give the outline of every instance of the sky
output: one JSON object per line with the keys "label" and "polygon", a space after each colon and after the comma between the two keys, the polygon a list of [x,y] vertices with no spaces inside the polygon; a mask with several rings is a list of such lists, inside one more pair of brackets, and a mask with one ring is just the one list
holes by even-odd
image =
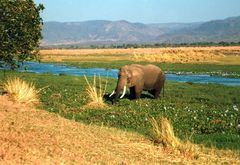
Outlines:
{"label": "sky", "polygon": [[41,15],[44,21],[74,22],[90,20],[109,20],[113,21],[120,20],[125,20],[130,22],[153,23],[187,22],[199,22],[219,19],[223,19],[229,17],[236,16],[240,16],[240,0],[34,0],[37,4],[41,3],[45,6],[45,10],[43,11]]}

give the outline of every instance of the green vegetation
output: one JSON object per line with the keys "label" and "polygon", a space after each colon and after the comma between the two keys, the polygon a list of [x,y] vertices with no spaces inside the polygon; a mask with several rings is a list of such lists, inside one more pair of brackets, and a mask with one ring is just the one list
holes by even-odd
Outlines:
{"label": "green vegetation", "polygon": [[32,59],[35,59],[37,54],[36,48],[39,46],[39,41],[41,38],[42,20],[40,16],[40,13],[44,8],[42,4],[36,5],[33,0],[26,0],[22,1],[14,0],[1,0],[0,5],[0,18],[1,22],[0,27],[0,65],[9,65],[13,69],[15,69],[21,61]]}
{"label": "green vegetation", "polygon": [[[141,100],[130,100],[127,98],[122,99],[115,105],[111,105],[111,100],[105,95],[106,108],[94,108],[88,109],[83,106],[87,104],[86,91],[87,84],[84,77],[66,76],[56,76],[47,74],[18,73],[9,71],[6,75],[13,77],[17,75],[22,79],[28,81],[35,82],[35,86],[39,89],[42,89],[40,93],[40,99],[42,103],[41,108],[61,115],[72,120],[84,122],[90,124],[95,124],[118,128],[126,130],[138,132],[150,138],[151,126],[150,119],[153,117],[164,116],[170,120],[177,135],[184,140],[189,139],[196,143],[204,144],[207,146],[215,146],[219,148],[240,150],[240,130],[239,126],[240,110],[240,87],[231,87],[227,86],[210,84],[178,83],[170,81],[166,81],[165,92],[165,97],[160,100],[155,100],[147,93],[143,93]],[[106,92],[110,93],[115,87],[117,79],[109,79]],[[0,71],[0,81],[3,81],[3,73]],[[88,81],[92,81],[91,77]],[[105,81],[103,77],[102,82]]]}

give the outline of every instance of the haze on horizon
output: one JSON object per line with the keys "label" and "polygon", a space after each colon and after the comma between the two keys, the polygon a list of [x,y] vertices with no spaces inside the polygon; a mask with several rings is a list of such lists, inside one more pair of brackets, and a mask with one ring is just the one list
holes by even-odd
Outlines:
{"label": "haze on horizon", "polygon": [[42,16],[44,21],[72,22],[76,22],[90,20],[109,20],[113,21],[120,20],[126,20],[131,22],[152,23],[159,23],[182,22],[199,22],[219,19],[223,19],[229,17],[236,16],[240,16],[240,12],[239,8],[240,4],[240,0],[183,0],[179,1],[173,0],[87,0],[35,0],[36,4],[41,3],[45,6],[45,10],[43,11]]}

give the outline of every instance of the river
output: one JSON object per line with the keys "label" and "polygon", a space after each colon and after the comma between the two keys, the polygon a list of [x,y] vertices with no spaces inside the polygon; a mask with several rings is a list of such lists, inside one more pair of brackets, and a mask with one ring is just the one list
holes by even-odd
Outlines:
{"label": "river", "polygon": [[[94,68],[89,68],[85,69],[85,68],[70,67],[65,65],[61,65],[46,63],[29,62],[25,62],[23,67],[19,68],[18,71],[23,72],[44,73],[50,73],[56,75],[66,75],[81,76],[85,75],[88,76],[92,76],[97,75],[108,77],[117,78],[118,70],[119,69],[114,69]],[[213,83],[226,85],[233,86],[240,86],[240,78],[231,78],[219,76],[212,76],[205,74],[200,74],[202,75],[196,74],[166,74],[166,79],[169,80],[180,82],[204,83]]]}

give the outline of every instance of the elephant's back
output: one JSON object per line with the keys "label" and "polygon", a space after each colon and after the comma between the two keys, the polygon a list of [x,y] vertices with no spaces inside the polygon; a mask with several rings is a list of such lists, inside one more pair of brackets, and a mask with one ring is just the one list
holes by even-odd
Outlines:
{"label": "elephant's back", "polygon": [[161,68],[158,67],[158,66],[150,64],[144,66],[145,69],[143,69],[147,72],[151,73],[151,72],[155,74],[163,72],[161,69]]}
{"label": "elephant's back", "polygon": [[129,66],[142,69],[145,71],[151,70],[157,72],[162,72],[161,68],[158,67],[158,66],[151,64],[144,65],[136,64],[132,64]]}
{"label": "elephant's back", "polygon": [[152,79],[156,79],[155,78],[160,76],[161,78],[163,74],[164,76],[164,72],[161,69],[161,68],[155,65],[151,64],[144,65],[134,64],[129,65],[134,68],[136,69],[134,70],[140,70],[142,73],[143,71],[144,77],[145,80],[150,79],[151,79],[152,83],[154,80]]}

